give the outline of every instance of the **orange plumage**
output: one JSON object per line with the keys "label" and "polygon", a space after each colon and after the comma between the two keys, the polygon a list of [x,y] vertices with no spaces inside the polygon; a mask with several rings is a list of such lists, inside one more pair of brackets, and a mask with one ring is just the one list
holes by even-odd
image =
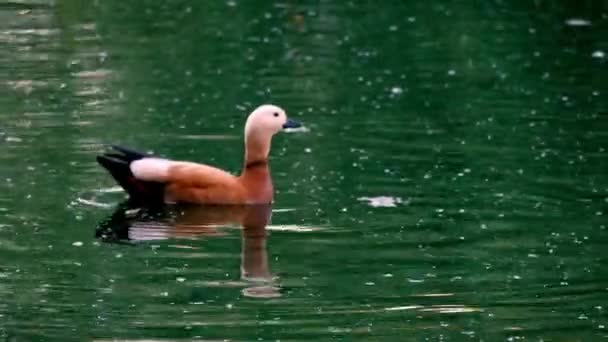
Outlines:
{"label": "orange plumage", "polygon": [[222,204],[264,204],[271,203],[273,198],[273,187],[268,162],[272,136],[284,128],[296,128],[301,124],[289,119],[281,108],[271,105],[264,105],[259,107],[250,114],[245,125],[245,151],[244,166],[241,174],[237,176],[212,166],[190,162],[168,160],[141,153],[117,146],[113,146],[115,151],[97,157],[98,162],[107,169],[116,180],[129,194],[131,199],[146,204],[171,203]]}

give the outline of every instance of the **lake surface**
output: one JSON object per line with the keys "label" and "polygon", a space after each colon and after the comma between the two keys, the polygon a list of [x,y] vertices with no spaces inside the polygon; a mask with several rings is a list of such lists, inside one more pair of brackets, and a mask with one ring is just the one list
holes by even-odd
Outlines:
{"label": "lake surface", "polygon": [[[334,1],[271,2],[219,1],[8,1],[0,2],[0,339],[13,341],[117,339],[136,340],[295,340],[596,341],[608,338],[608,99],[608,4],[604,1],[557,2],[553,1],[394,2]],[[272,208],[173,208],[159,214],[120,206],[125,196],[94,159],[110,143],[118,143],[173,158],[200,161],[238,172],[242,162],[242,129],[247,113],[259,104],[276,103],[307,126],[305,131],[279,135],[274,138],[271,162],[276,192]]]}

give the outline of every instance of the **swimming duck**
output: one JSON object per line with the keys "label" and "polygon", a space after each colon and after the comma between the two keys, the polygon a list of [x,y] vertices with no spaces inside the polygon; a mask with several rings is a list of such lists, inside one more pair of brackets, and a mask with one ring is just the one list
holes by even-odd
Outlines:
{"label": "swimming duck", "polygon": [[248,117],[244,129],[245,152],[243,169],[240,175],[236,176],[213,166],[185,161],[175,161],[139,152],[123,147],[112,145],[113,151],[97,156],[98,163],[108,170],[121,187],[128,193],[131,200],[145,204],[170,203],[219,204],[267,204],[273,201],[273,187],[269,169],[268,160],[273,135],[286,128],[297,128],[302,125],[298,122],[288,118],[284,110],[274,105],[262,105],[254,110]]}

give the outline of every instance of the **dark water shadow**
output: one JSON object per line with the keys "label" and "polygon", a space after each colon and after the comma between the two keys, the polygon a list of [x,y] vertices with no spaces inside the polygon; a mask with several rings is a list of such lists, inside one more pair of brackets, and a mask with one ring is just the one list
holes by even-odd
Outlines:
{"label": "dark water shadow", "polygon": [[100,222],[95,231],[96,237],[106,243],[128,244],[133,245],[154,241],[173,239],[194,239],[211,238],[226,235],[225,227],[234,226],[241,226],[241,279],[249,284],[242,292],[247,297],[269,298],[280,297],[280,290],[273,282],[273,276],[269,268],[267,250],[267,226],[270,222],[272,211],[272,205],[189,206],[168,206],[156,208],[141,208],[127,201],[120,204],[114,212],[107,218]]}

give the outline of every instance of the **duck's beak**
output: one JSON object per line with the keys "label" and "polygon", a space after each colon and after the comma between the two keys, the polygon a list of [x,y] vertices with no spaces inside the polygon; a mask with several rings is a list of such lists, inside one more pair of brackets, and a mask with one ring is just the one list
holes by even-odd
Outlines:
{"label": "duck's beak", "polygon": [[298,128],[302,126],[303,125],[299,122],[295,120],[289,119],[288,118],[284,125],[283,126],[284,129],[291,128]]}

